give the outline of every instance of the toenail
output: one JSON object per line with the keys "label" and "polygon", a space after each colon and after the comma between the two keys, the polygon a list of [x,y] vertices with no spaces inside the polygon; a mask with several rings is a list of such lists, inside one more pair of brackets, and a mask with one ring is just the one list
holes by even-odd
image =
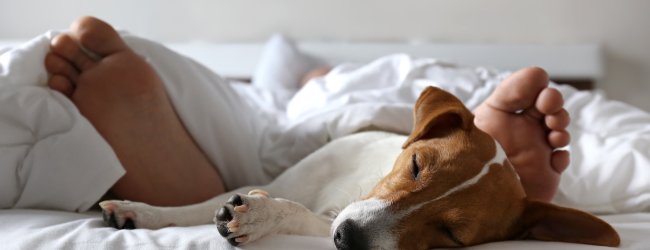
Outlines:
{"label": "toenail", "polygon": [[99,205],[102,209],[107,210],[113,210],[116,206],[115,204],[109,201],[102,201],[104,202],[100,202]]}
{"label": "toenail", "polygon": [[266,198],[270,197],[269,193],[263,190],[259,189],[255,189],[250,191],[249,191],[248,195],[252,195],[261,196],[268,197]]}
{"label": "toenail", "polygon": [[229,228],[239,227],[239,222],[237,220],[233,220],[229,222],[225,225]]}
{"label": "toenail", "polygon": [[243,236],[235,238],[235,241],[239,243],[242,243],[248,240],[248,236]]}
{"label": "toenail", "polygon": [[231,238],[227,240],[229,241],[228,242],[233,246],[238,246],[239,244],[240,243],[236,241],[236,238]]}
{"label": "toenail", "polygon": [[248,205],[243,205],[239,206],[233,208],[235,209],[233,209],[235,212],[244,213],[248,211]]}

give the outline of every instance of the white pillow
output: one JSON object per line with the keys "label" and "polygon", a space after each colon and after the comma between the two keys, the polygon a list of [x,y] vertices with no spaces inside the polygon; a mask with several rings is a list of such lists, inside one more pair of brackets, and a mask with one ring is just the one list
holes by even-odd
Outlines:
{"label": "white pillow", "polygon": [[271,37],[267,42],[265,46],[253,76],[252,83],[255,86],[272,90],[282,89],[295,91],[299,89],[299,83],[303,76],[310,71],[316,68],[321,67],[326,65],[323,61],[318,59],[299,50],[292,40],[282,35],[276,34]]}

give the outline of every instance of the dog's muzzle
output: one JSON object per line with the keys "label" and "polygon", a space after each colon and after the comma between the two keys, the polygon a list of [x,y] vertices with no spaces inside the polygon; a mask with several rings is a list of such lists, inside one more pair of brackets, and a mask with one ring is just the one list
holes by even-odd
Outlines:
{"label": "dog's muzzle", "polygon": [[361,229],[360,226],[350,219],[347,219],[338,226],[335,231],[334,236],[334,242],[337,249],[342,250],[362,250],[369,249],[367,237]]}

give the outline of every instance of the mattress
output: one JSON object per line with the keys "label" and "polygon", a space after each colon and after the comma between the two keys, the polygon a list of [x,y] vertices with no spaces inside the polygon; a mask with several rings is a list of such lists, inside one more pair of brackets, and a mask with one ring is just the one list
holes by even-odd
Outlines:
{"label": "mattress", "polygon": [[[204,225],[188,227],[172,227],[156,230],[141,229],[129,230],[121,230],[105,227],[99,212],[74,213],[42,210],[0,210],[0,240],[3,249],[137,249],[141,250],[160,249],[240,249],[235,247],[230,247],[226,241],[219,235],[214,225]],[[621,236],[622,242],[620,249],[648,249],[650,242],[648,235],[650,231],[650,213],[632,213],[601,216],[600,217],[614,226]],[[289,235],[272,235],[245,246],[244,249],[281,249],[285,250],[298,249],[335,249],[333,242],[330,238]],[[476,250],[503,249],[605,249],[607,248],[586,245],[551,242],[527,241],[508,241],[491,243],[467,248]]]}

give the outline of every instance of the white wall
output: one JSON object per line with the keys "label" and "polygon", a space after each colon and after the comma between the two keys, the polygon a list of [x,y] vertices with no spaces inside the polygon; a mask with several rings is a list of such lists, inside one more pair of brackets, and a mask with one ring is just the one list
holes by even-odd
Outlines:
{"label": "white wall", "polygon": [[646,0],[458,0],[234,0],[197,0],[193,1],[135,0],[92,1],[78,0],[39,1],[29,0],[0,0],[0,39],[21,39],[30,37],[52,28],[64,28],[78,15],[96,15],[116,25],[141,35],[164,41],[202,40],[221,41],[262,41],[274,32],[280,31],[300,39],[319,39],[392,41],[415,40],[439,42],[536,43],[588,43],[597,42],[604,45],[606,56],[606,76],[601,85],[610,97],[629,102],[650,111],[650,1]]}

